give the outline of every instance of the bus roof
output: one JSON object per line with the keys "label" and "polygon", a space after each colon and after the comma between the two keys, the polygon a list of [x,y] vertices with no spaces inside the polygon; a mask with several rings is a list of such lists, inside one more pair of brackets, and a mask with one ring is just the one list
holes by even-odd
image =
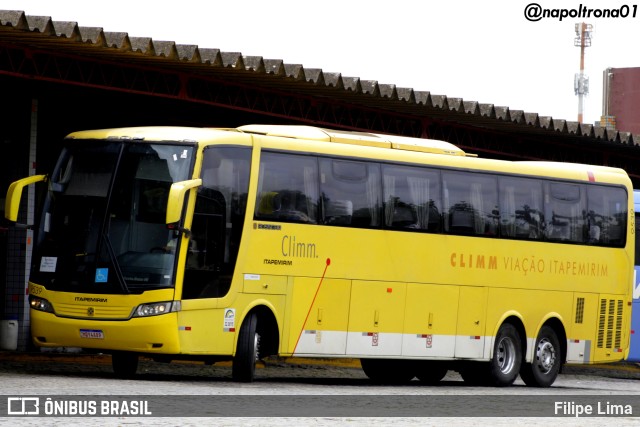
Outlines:
{"label": "bus roof", "polygon": [[207,141],[213,139],[222,132],[238,132],[232,128],[205,128],[189,127],[167,126],[143,126],[139,127],[131,127],[77,131],[67,135],[66,139],[117,139],[139,141],[161,141],[184,142],[196,142]]}
{"label": "bus roof", "polygon": [[216,132],[237,132],[267,136],[291,138],[313,141],[339,143],[364,146],[460,156],[471,156],[451,143],[442,141],[381,134],[323,129],[318,127],[298,125],[246,125],[236,129],[226,128],[161,127],[136,127],[93,130],[73,132],[66,137],[70,139],[120,139],[158,141],[205,141],[214,138]]}
{"label": "bus roof", "polygon": [[439,140],[425,139],[361,132],[333,130],[310,126],[298,125],[247,125],[236,128],[242,132],[262,135],[304,139],[318,141],[339,143],[413,151],[460,156],[470,156],[453,144]]}
{"label": "bus roof", "polygon": [[[362,156],[380,159],[392,157],[397,160],[421,163],[427,161],[435,165],[458,167],[489,171],[499,171],[529,175],[538,175],[583,181],[591,181],[617,183],[629,186],[630,181],[625,171],[619,168],[595,165],[545,161],[509,161],[493,159],[472,159],[475,155],[467,153],[450,143],[437,140],[371,133],[334,130],[302,125],[247,125],[236,128],[207,128],[167,126],[118,128],[80,131],[69,134],[67,139],[117,139],[139,141],[207,143],[234,136],[234,143],[240,143],[243,135],[265,137],[271,140],[270,145],[282,146],[283,142],[289,148],[306,150],[315,145],[314,149],[333,151],[328,145],[323,149],[320,145],[328,143],[337,151],[344,152],[348,146],[363,148]],[[436,158],[418,160],[422,155],[427,156],[436,154]],[[396,155],[383,154],[385,149],[393,151]],[[241,143],[252,144],[251,137]]]}

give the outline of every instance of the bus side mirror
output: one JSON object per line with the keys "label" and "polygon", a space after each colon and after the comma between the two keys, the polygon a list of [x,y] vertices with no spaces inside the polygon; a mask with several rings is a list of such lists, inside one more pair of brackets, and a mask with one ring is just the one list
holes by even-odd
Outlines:
{"label": "bus side mirror", "polygon": [[172,184],[169,193],[166,214],[166,224],[173,224],[179,222],[183,208],[184,200],[186,193],[191,189],[202,185],[202,179],[195,179],[178,182]]}
{"label": "bus side mirror", "polygon": [[47,177],[46,175],[33,175],[14,182],[9,186],[5,203],[5,218],[10,221],[15,222],[17,221],[18,214],[22,193],[24,187],[42,181],[46,181]]}

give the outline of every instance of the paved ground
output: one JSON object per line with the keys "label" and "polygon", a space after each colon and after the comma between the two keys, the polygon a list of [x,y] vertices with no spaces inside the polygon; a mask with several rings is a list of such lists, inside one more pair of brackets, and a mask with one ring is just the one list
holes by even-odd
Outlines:
{"label": "paved ground", "polygon": [[[449,372],[442,386],[432,387],[415,386],[401,387],[371,386],[362,371],[357,360],[274,359],[270,359],[257,371],[258,382],[249,384],[231,383],[231,370],[229,362],[206,366],[201,363],[182,363],[165,364],[143,359],[139,366],[140,380],[135,381],[117,380],[112,375],[110,356],[101,354],[0,352],[0,387],[10,394],[19,390],[27,395],[101,395],[105,394],[142,395],[150,398],[154,395],[173,396],[166,406],[179,410],[184,401],[179,399],[182,395],[233,396],[239,399],[244,395],[290,396],[319,395],[323,396],[346,395],[362,396],[368,404],[370,398],[406,396],[446,396],[448,402],[455,402],[466,397],[481,396],[484,402],[500,401],[499,395],[524,395],[523,399],[532,400],[531,395],[543,398],[548,394],[562,396],[580,394],[591,400],[600,395],[637,394],[640,390],[640,365],[626,363],[592,366],[568,366],[553,389],[532,389],[519,382],[517,386],[506,388],[477,388],[464,385],[456,372]],[[634,417],[598,418],[593,419],[533,417],[464,417],[460,418],[364,417],[259,417],[137,418],[133,417],[87,418],[44,417],[40,418],[0,418],[0,425],[22,426],[47,425],[64,427],[75,426],[176,426],[222,425],[227,426],[280,426],[309,425],[327,427],[347,425],[351,427],[406,426],[531,426],[638,425],[638,418],[634,410]]]}
{"label": "paved ground", "polygon": [[[23,370],[33,372],[97,372],[112,373],[110,355],[83,353],[47,352],[20,352],[0,351],[0,371],[12,370],[10,371]],[[360,367],[359,361],[352,359],[314,359],[292,358],[268,358],[259,367],[258,376],[263,377],[280,376],[309,378],[326,376],[342,378],[366,378]],[[177,362],[169,364],[155,362],[142,358],[137,372],[148,374],[163,374],[217,377],[230,377],[230,362],[222,362],[209,366],[196,362]],[[621,379],[640,379],[640,364],[623,362],[610,364],[592,365],[568,365],[564,367],[563,374],[589,375]]]}

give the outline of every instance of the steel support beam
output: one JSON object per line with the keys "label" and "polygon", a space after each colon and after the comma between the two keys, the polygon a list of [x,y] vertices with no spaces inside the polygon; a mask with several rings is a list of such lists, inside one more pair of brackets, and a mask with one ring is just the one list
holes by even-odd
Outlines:
{"label": "steel support beam", "polygon": [[221,72],[216,74],[189,73],[180,68],[148,63],[143,59],[136,62],[125,59],[118,61],[0,43],[0,74],[32,80],[179,100],[273,117],[299,123],[353,130],[432,138],[448,141],[468,151],[486,156],[518,160],[550,160],[610,165],[624,168],[633,177],[640,182],[640,155],[629,156],[629,151],[614,146],[610,151],[584,137],[585,143],[579,146],[580,137],[569,138],[541,133],[539,137],[532,134],[525,135],[436,118],[401,113],[390,107],[378,108],[364,105],[355,98],[352,103],[346,96],[341,99],[315,95],[311,92],[276,88],[258,80],[249,72],[237,71],[233,74]]}

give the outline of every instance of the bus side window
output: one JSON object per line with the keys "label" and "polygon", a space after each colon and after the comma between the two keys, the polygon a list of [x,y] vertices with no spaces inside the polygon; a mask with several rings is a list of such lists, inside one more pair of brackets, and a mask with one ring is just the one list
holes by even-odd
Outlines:
{"label": "bus side window", "polygon": [[308,156],[265,152],[262,156],[261,161],[260,174],[254,219],[306,223],[316,223],[318,198],[317,165],[317,158]]}
{"label": "bus side window", "polygon": [[453,234],[480,235],[493,237],[498,235],[498,227],[500,215],[498,208],[497,185],[497,178],[489,174],[472,174],[464,172],[457,172],[447,171],[443,173],[444,205],[447,213],[445,217],[445,230]]}
{"label": "bus side window", "polygon": [[434,232],[441,232],[441,226],[440,175],[438,170],[419,167],[382,165],[383,183],[383,199],[384,223],[386,227],[394,229],[415,230]]}
{"label": "bus side window", "polygon": [[542,196],[542,186],[540,181],[526,178],[510,177],[499,177],[500,215],[500,232],[502,237],[510,238],[538,240],[543,238],[544,218]]}
{"label": "bus side window", "polygon": [[626,193],[623,189],[598,186],[587,186],[588,211],[586,217],[587,243],[594,245],[605,245],[620,246],[624,245],[627,213],[626,206]]}
{"label": "bus side window", "polygon": [[381,200],[380,167],[377,163],[320,158],[320,186],[322,198],[323,216],[323,222],[328,225],[346,225],[367,228],[381,226]]}
{"label": "bus side window", "polygon": [[581,185],[575,184],[552,182],[547,184],[547,190],[545,207],[546,215],[546,231],[547,239],[551,241],[556,241],[576,243],[584,243],[587,241],[586,218],[586,200],[584,188]]}

